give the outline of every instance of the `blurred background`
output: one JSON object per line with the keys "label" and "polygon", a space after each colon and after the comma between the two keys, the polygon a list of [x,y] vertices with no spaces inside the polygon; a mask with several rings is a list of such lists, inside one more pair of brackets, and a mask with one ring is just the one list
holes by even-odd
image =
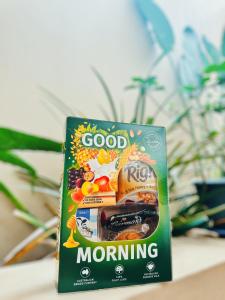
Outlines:
{"label": "blurred background", "polygon": [[[4,265],[41,258],[55,253],[55,235],[59,188],[63,162],[62,145],[65,135],[65,116],[70,115],[109,120],[161,125],[167,126],[169,181],[173,232],[174,236],[195,234],[219,238],[225,237],[225,147],[225,97],[225,50],[224,19],[225,3],[221,0],[206,3],[202,0],[195,1],[163,0],[122,0],[94,0],[56,1],[0,0],[0,34],[1,38],[0,57],[0,76],[1,80],[0,93],[1,104],[0,115],[0,159],[1,163],[0,182],[1,200],[0,225],[0,259]],[[47,230],[43,226],[47,221]]]}

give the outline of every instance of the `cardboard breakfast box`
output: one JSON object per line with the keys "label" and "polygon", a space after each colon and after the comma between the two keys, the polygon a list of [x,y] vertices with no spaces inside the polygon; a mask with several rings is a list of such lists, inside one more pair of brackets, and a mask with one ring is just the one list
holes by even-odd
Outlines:
{"label": "cardboard breakfast box", "polygon": [[129,124],[70,117],[67,120],[66,134],[64,175],[63,180],[60,217],[58,271],[58,292],[69,292],[141,284],[154,282],[171,281],[170,224],[168,202],[166,148],[165,129],[161,127]]}

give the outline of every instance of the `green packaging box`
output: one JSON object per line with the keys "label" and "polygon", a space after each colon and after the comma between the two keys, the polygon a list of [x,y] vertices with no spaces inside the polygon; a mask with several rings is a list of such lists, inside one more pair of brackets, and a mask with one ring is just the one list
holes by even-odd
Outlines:
{"label": "green packaging box", "polygon": [[171,270],[170,225],[168,201],[166,147],[166,137],[165,128],[155,126],[141,125],[68,117],[66,128],[65,159],[60,210],[60,221],[58,243],[58,293],[81,291],[132,285],[169,281],[172,277]]}

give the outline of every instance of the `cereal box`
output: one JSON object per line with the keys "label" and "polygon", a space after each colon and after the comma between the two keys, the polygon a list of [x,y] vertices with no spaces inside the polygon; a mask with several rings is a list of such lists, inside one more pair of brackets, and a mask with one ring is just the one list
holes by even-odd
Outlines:
{"label": "cereal box", "polygon": [[167,281],[171,281],[170,225],[168,204],[167,177],[166,146],[165,129],[162,127],[130,124],[70,117],[67,119],[65,152],[65,158],[60,215],[60,223],[58,245],[58,292],[70,292],[131,285]]}

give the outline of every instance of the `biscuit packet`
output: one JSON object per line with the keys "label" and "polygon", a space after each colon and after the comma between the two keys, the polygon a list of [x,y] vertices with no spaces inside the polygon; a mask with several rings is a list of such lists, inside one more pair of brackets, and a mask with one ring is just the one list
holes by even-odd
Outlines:
{"label": "biscuit packet", "polygon": [[[164,127],[148,126],[68,117],[67,121],[66,134],[64,173],[62,185],[62,194],[60,210],[60,220],[58,244],[58,292],[69,292],[165,281],[171,280],[170,227],[167,187],[167,172],[165,131]],[[132,272],[135,264],[136,271]]]}

